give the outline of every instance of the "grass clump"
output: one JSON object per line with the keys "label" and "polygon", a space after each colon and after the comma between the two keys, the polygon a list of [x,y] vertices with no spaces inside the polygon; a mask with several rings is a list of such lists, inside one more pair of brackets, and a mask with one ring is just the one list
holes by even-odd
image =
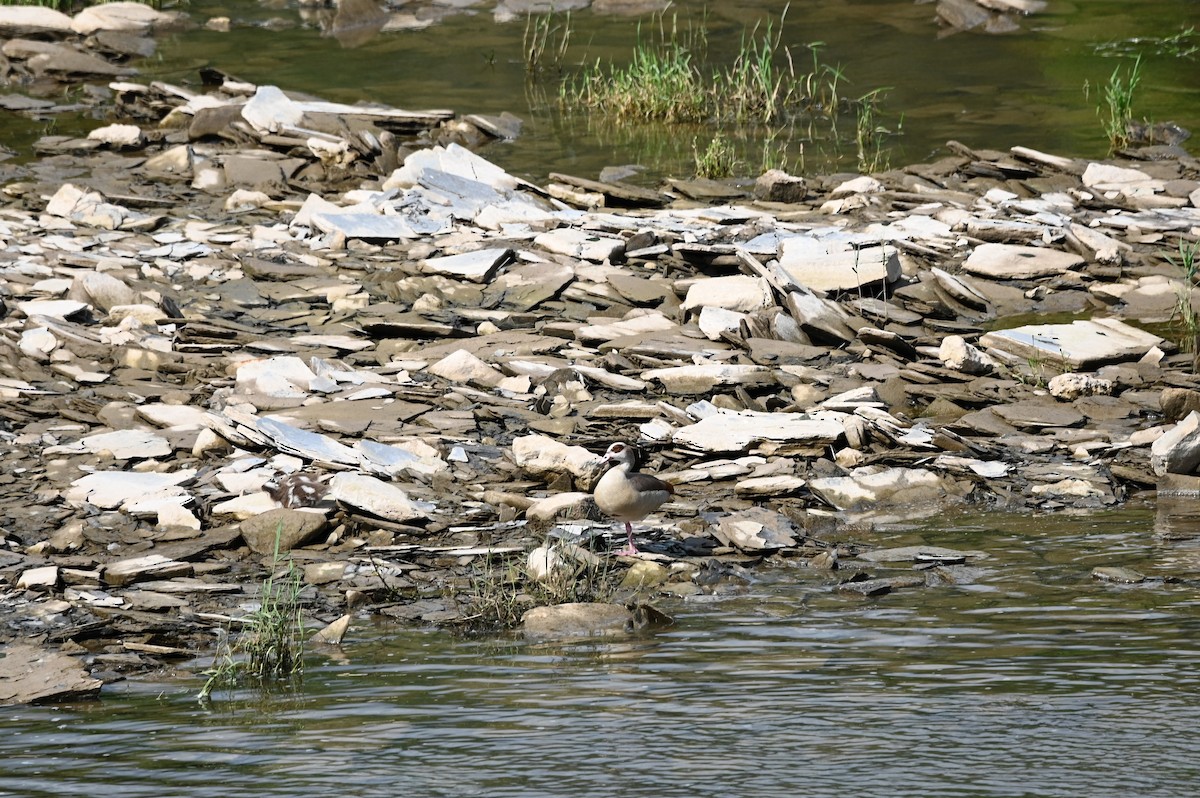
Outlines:
{"label": "grass clump", "polygon": [[[837,115],[866,106],[861,150],[864,160],[878,167],[885,162],[883,140],[894,133],[879,124],[883,90],[873,91],[856,101],[845,96],[843,85],[847,80],[841,68],[822,62],[822,42],[803,44],[812,60],[795,58],[784,37],[785,8],[780,17],[745,30],[731,64],[710,63],[705,26],[681,25],[678,18],[659,14],[651,25],[638,27],[637,40],[630,62],[624,66],[597,60],[564,77],[558,88],[557,104],[565,119],[603,120],[599,124],[610,131],[642,129],[650,137],[675,145],[689,141],[679,126],[694,126],[691,159],[697,175],[704,177],[728,177],[738,165],[785,168],[790,164],[803,165],[806,149],[840,160],[846,136],[838,132]],[[708,134],[700,129],[722,131],[721,137],[701,147]],[[684,149],[678,162],[687,163],[687,153]]]}
{"label": "grass clump", "polygon": [[1097,107],[1097,113],[1101,118],[1102,127],[1110,145],[1110,152],[1114,152],[1127,146],[1130,142],[1130,127],[1133,120],[1132,112],[1135,94],[1141,79],[1141,57],[1138,56],[1128,71],[1123,73],[1120,65],[1116,67],[1103,87],[1100,102]]}
{"label": "grass clump", "polygon": [[[1186,239],[1182,237],[1178,241],[1176,253],[1164,255],[1165,259],[1179,270],[1185,284],[1177,290],[1173,318],[1180,332],[1180,346],[1183,352],[1200,356],[1200,314],[1193,304],[1192,297],[1197,281],[1197,272],[1200,268],[1200,262],[1197,258],[1200,253],[1200,241]],[[1193,362],[1194,372],[1197,364]]]}
{"label": "grass clump", "polygon": [[703,151],[700,150],[697,139],[693,138],[693,151],[696,175],[703,178],[714,179],[732,177],[736,164],[736,155],[732,144],[718,131],[711,139]]}
{"label": "grass clump", "polygon": [[627,66],[606,65],[597,61],[563,83],[558,101],[567,111],[583,109],[604,113],[623,120],[695,123],[713,121],[742,125],[774,123],[797,111],[837,113],[840,98],[838,87],[843,77],[840,69],[821,64],[817,55],[820,43],[808,45],[813,54],[813,69],[805,75],[799,72],[782,40],[783,20],[756,26],[743,36],[738,54],[729,68],[706,66],[707,36],[703,27],[682,29],[674,16],[668,28],[663,15],[659,15],[657,34],[645,39],[640,26],[631,63]]}
{"label": "grass clump", "polygon": [[247,681],[253,681],[265,687],[271,683],[295,678],[302,670],[305,634],[301,601],[303,586],[301,574],[289,558],[285,564],[279,556],[277,545],[272,564],[272,573],[262,583],[259,593],[259,607],[240,620],[244,630],[235,638],[228,630],[223,636],[212,668],[206,672],[208,678],[197,697],[202,701],[209,699],[214,691],[222,688],[231,689]]}
{"label": "grass clump", "polygon": [[462,616],[455,622],[466,631],[494,631],[518,627],[525,612],[535,607],[575,602],[610,602],[616,594],[620,574],[612,568],[610,559],[602,558],[571,544],[556,544],[547,556],[548,573],[538,580],[530,572],[528,562],[512,559],[496,561],[486,557],[470,576],[464,589],[452,596],[463,609]]}
{"label": "grass clump", "polygon": [[562,25],[555,24],[553,14],[549,13],[535,18],[532,14],[528,15],[523,40],[523,48],[526,74],[534,75],[549,71],[561,74],[571,34],[570,15],[569,10]]}
{"label": "grass clump", "polygon": [[883,125],[880,119],[879,106],[888,89],[880,88],[863,95],[855,102],[856,118],[855,139],[858,169],[864,173],[873,173],[890,168],[890,157],[886,143],[889,138],[899,132],[903,124],[902,117],[895,131]]}
{"label": "grass clump", "polygon": [[668,34],[660,15],[658,37],[644,41],[640,24],[631,63],[626,67],[610,66],[606,68],[598,60],[574,78],[564,82],[560,90],[560,104],[566,107],[582,107],[619,118],[645,121],[654,120],[670,123],[702,121],[708,114],[707,90],[693,62],[693,48],[703,46],[702,39],[691,33],[681,34],[675,18]]}

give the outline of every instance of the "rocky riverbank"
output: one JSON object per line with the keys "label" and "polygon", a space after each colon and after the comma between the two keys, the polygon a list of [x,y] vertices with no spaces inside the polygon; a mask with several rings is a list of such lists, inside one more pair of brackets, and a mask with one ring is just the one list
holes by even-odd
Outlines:
{"label": "rocky riverbank", "polygon": [[[4,700],[45,699],[98,689],[103,680],[165,667],[214,648],[217,631],[251,611],[278,544],[304,570],[306,612],[316,625],[375,613],[402,622],[455,624],[464,614],[461,587],[486,561],[524,560],[537,546],[587,544],[602,556],[624,529],[600,517],[589,495],[610,441],[637,442],[676,496],[638,530],[642,592],[686,599],[757,563],[785,559],[833,588],[866,595],[970,577],[954,568],[983,554],[929,549],[870,551],[849,527],[969,504],[1035,511],[1112,508],[1142,490],[1197,491],[1199,423],[1191,262],[1200,223],[1200,165],[1179,147],[1148,147],[1102,163],[1032,151],[982,152],[952,141],[940,160],[873,175],[794,176],[773,171],[752,184],[679,180],[655,188],[560,174],[537,186],[488,162],[487,143],[518,134],[519,120],[324,102],[206,72],[204,89],[146,82],[93,46],[44,28],[4,45],[10,83],[105,76],[92,97],[116,119],[83,137],[44,136],[31,163],[6,164],[0,224],[0,434],[6,453],[0,480],[0,638],[7,646]],[[57,689],[8,688],[29,660],[61,674]],[[85,68],[51,45],[94,57],[118,71]],[[12,92],[4,107],[40,107],[38,99]],[[87,667],[72,682],[64,653]]]}

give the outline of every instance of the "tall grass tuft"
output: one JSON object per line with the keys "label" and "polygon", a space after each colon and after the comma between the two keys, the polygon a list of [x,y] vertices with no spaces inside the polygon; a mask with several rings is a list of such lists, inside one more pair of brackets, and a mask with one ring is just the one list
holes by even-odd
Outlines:
{"label": "tall grass tuft", "polygon": [[702,121],[708,113],[707,90],[693,61],[693,48],[704,46],[703,37],[690,32],[681,33],[675,18],[668,33],[660,16],[658,37],[650,34],[645,39],[640,25],[631,63],[624,67],[611,65],[606,68],[599,60],[562,84],[559,103],[566,108],[581,107],[623,119],[656,120],[670,123]]}
{"label": "tall grass tuft", "polygon": [[1130,144],[1130,126],[1133,119],[1132,111],[1135,93],[1141,79],[1141,58],[1139,54],[1125,76],[1119,66],[1114,69],[1103,89],[1101,102],[1097,107],[1097,112],[1101,117],[1103,129],[1110,143],[1110,152],[1114,152]]}
{"label": "tall grass tuft", "polygon": [[890,164],[887,142],[890,137],[900,132],[903,122],[902,117],[895,130],[886,127],[879,118],[879,106],[888,89],[882,88],[869,92],[856,100],[854,104],[856,116],[855,138],[858,169],[867,174],[888,169]]}
{"label": "tall grass tuft", "polygon": [[532,14],[528,14],[523,40],[523,48],[526,73],[530,76],[553,70],[557,75],[562,73],[566,54],[571,36],[570,12],[567,11],[562,25],[554,24],[553,14],[549,13],[535,18]]}
{"label": "tall grass tuft", "polygon": [[813,53],[813,71],[801,75],[782,41],[783,16],[777,25],[772,20],[743,34],[739,52],[730,68],[712,68],[703,63],[707,48],[707,35],[702,27],[681,29],[676,17],[668,27],[660,14],[657,35],[644,36],[640,25],[631,63],[624,67],[597,61],[563,83],[559,104],[568,111],[584,109],[608,114],[620,120],[657,121],[670,123],[716,121],[740,126],[776,124],[789,114],[801,111],[835,115],[840,107],[839,84],[844,78],[840,69],[821,64],[818,55],[820,43],[808,45]]}
{"label": "tall grass tuft", "polygon": [[285,564],[278,551],[279,534],[277,530],[276,547],[272,563],[272,572],[261,585],[258,608],[242,619],[243,630],[235,639],[228,629],[222,638],[213,667],[207,672],[208,678],[197,698],[207,701],[216,689],[231,689],[248,680],[252,680],[264,687],[273,682],[292,679],[302,671],[305,634],[301,600],[303,585],[301,574],[289,558]]}
{"label": "tall grass tuft", "polygon": [[693,152],[696,175],[703,178],[714,179],[732,177],[737,162],[735,150],[732,145],[719,130],[713,136],[703,151],[699,147],[697,139],[693,138]]}

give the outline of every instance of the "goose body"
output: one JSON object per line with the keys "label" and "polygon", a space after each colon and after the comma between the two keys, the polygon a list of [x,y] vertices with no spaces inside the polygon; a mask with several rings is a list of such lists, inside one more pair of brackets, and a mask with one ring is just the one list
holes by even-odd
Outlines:
{"label": "goose body", "polygon": [[627,444],[618,442],[611,445],[605,455],[604,460],[615,464],[601,477],[594,490],[594,498],[599,509],[607,515],[625,524],[627,535],[627,546],[617,554],[630,555],[638,552],[632,538],[632,523],[641,520],[666,502],[674,492],[673,486],[657,477],[634,471],[636,457],[634,449]]}

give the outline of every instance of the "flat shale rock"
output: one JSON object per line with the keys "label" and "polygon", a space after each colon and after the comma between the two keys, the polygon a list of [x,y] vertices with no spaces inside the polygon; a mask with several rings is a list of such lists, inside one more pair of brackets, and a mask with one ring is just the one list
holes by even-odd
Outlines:
{"label": "flat shale rock", "polygon": [[536,435],[517,437],[512,444],[513,459],[517,467],[534,476],[568,473],[577,478],[587,479],[598,474],[602,458],[583,447],[567,445],[546,436]]}
{"label": "flat shale rock", "polygon": [[621,635],[630,633],[650,623],[659,624],[670,623],[670,619],[645,605],[631,609],[620,605],[600,603],[569,603],[532,608],[522,616],[521,630],[526,636],[537,638],[568,638]]}
{"label": "flat shale rock", "polygon": [[191,575],[193,567],[190,563],[177,561],[159,554],[150,554],[142,556],[108,563],[103,569],[103,579],[106,584],[119,587],[134,582],[147,580]]}
{"label": "flat shale rock", "polygon": [[718,386],[737,385],[742,387],[774,384],[777,380],[769,368],[755,365],[710,364],[712,365],[679,366],[645,371],[639,375],[642,380],[659,382],[667,392],[690,395],[708,393]]}
{"label": "flat shale rock", "polygon": [[50,7],[5,5],[0,8],[0,30],[7,34],[16,33],[49,32],[64,34],[72,32],[72,17]]}
{"label": "flat shale rock", "polygon": [[10,705],[68,701],[96,697],[103,683],[90,675],[76,658],[60,653],[48,651],[39,646],[12,643],[0,650],[0,705]]}
{"label": "flat shale rock", "polygon": [[1164,342],[1162,338],[1111,318],[1100,318],[1089,320],[1080,320],[1067,324],[1030,325],[987,333],[979,341],[985,349],[1005,353],[1021,359],[1047,363],[1055,367],[1076,370],[1090,370],[1106,364],[1138,359]]}
{"label": "flat shale rock", "polygon": [[809,481],[809,489],[839,510],[856,511],[880,510],[885,508],[927,504],[938,505],[957,493],[957,487],[932,471],[919,469],[864,467],[854,470],[849,476],[816,478]]}
{"label": "flat shale rock", "polygon": [[714,530],[714,535],[723,545],[735,547],[743,551],[752,552],[773,551],[782,548],[795,546],[798,533],[791,521],[781,514],[761,507],[758,507],[725,516]]}
{"label": "flat shale rock", "polygon": [[897,249],[889,245],[859,248],[847,240],[825,240],[801,236],[784,238],[780,246],[779,269],[793,284],[815,291],[830,292],[857,291],[871,285],[880,285],[892,282],[899,278],[901,270]]}
{"label": "flat shale rock", "polygon": [[497,270],[512,258],[513,250],[506,248],[490,248],[454,255],[423,259],[419,264],[426,273],[437,274],[464,279],[478,283],[487,282]]}
{"label": "flat shale rock", "polygon": [[704,418],[695,424],[680,429],[672,435],[674,443],[703,452],[747,452],[753,445],[763,442],[821,447],[830,445],[843,436],[844,428],[836,419],[813,417],[800,414],[755,412],[751,411],[735,412],[722,411]]}
{"label": "flat shale rock", "polygon": [[348,472],[343,472],[335,475],[329,482],[329,498],[373,516],[395,522],[404,523],[425,518],[427,514],[415,505],[404,491],[399,487],[367,475]]}
{"label": "flat shale rock", "polygon": [[994,407],[991,410],[1007,423],[1020,429],[1035,431],[1053,427],[1077,427],[1085,424],[1085,418],[1082,413],[1071,407],[1051,402],[1035,400],[1024,400]]}
{"label": "flat shale rock", "polygon": [[1177,474],[1188,475],[1196,473],[1200,463],[1200,412],[1192,411],[1165,434],[1153,441],[1151,445],[1150,465],[1157,476],[1163,477],[1169,474]]}
{"label": "flat shale rock", "polygon": [[1082,267],[1085,261],[1079,255],[1045,248],[1004,244],[981,244],[971,253],[961,268],[970,273],[995,279],[1028,279],[1057,276],[1069,270]]}

